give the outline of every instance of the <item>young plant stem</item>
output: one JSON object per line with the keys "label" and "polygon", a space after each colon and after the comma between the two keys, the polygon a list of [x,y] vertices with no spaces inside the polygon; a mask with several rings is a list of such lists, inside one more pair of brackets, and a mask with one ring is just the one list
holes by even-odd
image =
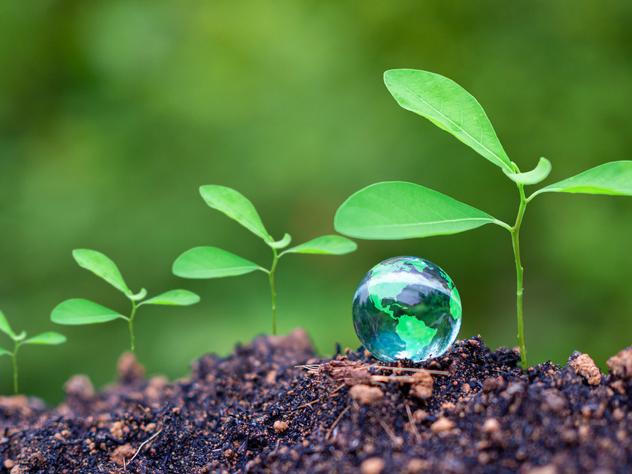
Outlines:
{"label": "young plant stem", "polygon": [[280,257],[276,248],[272,248],[273,255],[273,259],[271,267],[268,272],[268,276],[271,295],[272,322],[272,334],[275,335],[277,334],[277,307],[276,300],[277,298],[275,277],[277,265]]}
{"label": "young plant stem", "polygon": [[134,300],[132,300],[132,309],[130,315],[128,319],[128,327],[130,339],[131,352],[135,352],[135,340],[134,325],[134,320],[138,306]]}
{"label": "young plant stem", "polygon": [[528,364],[524,325],[523,295],[524,293],[523,283],[524,279],[524,269],[522,265],[520,249],[520,231],[526,208],[528,202],[524,190],[524,185],[518,183],[517,187],[519,192],[520,202],[517,217],[514,225],[510,231],[512,239],[512,244],[515,261],[516,275],[516,302],[518,338],[520,350],[521,362],[523,369],[527,368]]}
{"label": "young plant stem", "polygon": [[14,350],[11,356],[12,360],[13,378],[13,384],[14,394],[18,394],[19,387],[18,380],[18,372],[17,355],[20,345],[20,341],[15,341],[14,346]]}

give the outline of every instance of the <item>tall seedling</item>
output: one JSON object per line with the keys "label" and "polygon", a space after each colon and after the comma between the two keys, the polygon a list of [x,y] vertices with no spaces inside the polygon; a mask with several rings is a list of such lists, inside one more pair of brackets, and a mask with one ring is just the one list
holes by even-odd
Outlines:
{"label": "tall seedling", "polygon": [[125,315],[87,299],[77,298],[65,300],[54,308],[51,314],[51,320],[57,324],[68,325],[85,325],[109,322],[119,319],[126,321],[130,340],[130,348],[133,353],[136,347],[135,329],[134,325],[137,312],[142,305],[187,306],[195,304],[200,300],[199,296],[190,291],[181,289],[170,290],[148,299],[145,287],[136,293],[129,288],[116,264],[109,257],[98,251],[87,249],[75,249],[72,254],[75,260],[79,266],[91,272],[121,292],[130,301],[130,311]]}
{"label": "tall seedling", "polygon": [[239,256],[219,248],[210,246],[196,247],[186,251],[177,258],[173,265],[173,273],[179,277],[194,279],[205,279],[237,276],[256,271],[267,273],[271,297],[272,323],[272,333],[277,334],[277,304],[276,273],[278,264],[281,258],[289,254],[343,255],[354,251],[357,247],[353,241],[339,235],[327,235],[318,237],[296,246],[288,248],[293,238],[286,232],[281,240],[276,240],[269,234],[253,204],[244,196],[232,188],[216,185],[205,185],[200,188],[200,194],[208,206],[219,211],[240,224],[258,237],[271,249],[272,257],[270,267],[266,268]]}
{"label": "tall seedling", "polygon": [[409,69],[388,70],[384,76],[385,85],[400,106],[427,119],[440,128],[448,132],[499,168],[516,186],[518,193],[518,211],[513,225],[506,223],[484,212],[431,189],[409,182],[383,182],[371,185],[355,193],[340,206],[335,217],[335,229],[342,234],[361,239],[406,239],[458,233],[477,228],[486,224],[496,224],[510,234],[515,262],[517,330],[523,368],[528,366],[524,327],[523,288],[524,271],[520,249],[520,231],[528,204],[537,196],[546,193],[575,193],[632,196],[632,161],[616,161],[603,164],[574,176],[541,188],[527,195],[525,188],[545,181],[551,170],[551,163],[543,157],[532,171],[524,172],[508,157],[483,109],[474,97],[452,80],[431,72]]}
{"label": "tall seedling", "polygon": [[8,355],[11,359],[13,374],[13,385],[14,393],[18,394],[19,388],[18,361],[18,353],[22,346],[27,345],[58,345],[66,342],[66,337],[56,332],[43,332],[27,339],[27,333],[23,331],[18,334],[12,328],[8,320],[2,311],[0,311],[0,331],[9,337],[13,344],[12,349],[6,349],[0,346],[0,356]]}

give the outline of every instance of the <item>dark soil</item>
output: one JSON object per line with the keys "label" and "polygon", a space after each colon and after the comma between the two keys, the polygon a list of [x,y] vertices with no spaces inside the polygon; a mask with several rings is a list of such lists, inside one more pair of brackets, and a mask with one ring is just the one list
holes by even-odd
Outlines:
{"label": "dark soil", "polygon": [[478,337],[456,343],[447,355],[426,363],[406,366],[448,371],[447,375],[380,369],[368,366],[377,363],[362,351],[341,353],[335,359],[317,360],[306,334],[298,330],[287,337],[261,337],[226,358],[205,356],[194,364],[191,379],[169,383],[160,376],[145,380],[142,369],[129,354],[119,361],[120,383],[96,394],[87,378],[75,377],[66,384],[67,400],[56,409],[48,409],[36,400],[19,397],[0,398],[0,471],[14,473],[128,472],[167,473],[250,472],[361,472],[367,474],[398,472],[474,473],[479,472],[521,472],[544,474],[573,472],[632,473],[632,349],[624,350],[609,361],[611,374],[602,376],[587,355],[574,354],[564,368],[548,363],[523,371],[517,367],[518,355],[507,348],[491,352]]}

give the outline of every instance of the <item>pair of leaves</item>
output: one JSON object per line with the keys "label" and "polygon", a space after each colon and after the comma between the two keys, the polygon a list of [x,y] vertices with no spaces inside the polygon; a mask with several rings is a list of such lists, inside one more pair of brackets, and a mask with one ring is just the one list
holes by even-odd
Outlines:
{"label": "pair of leaves", "polygon": [[[280,241],[275,241],[266,229],[252,202],[236,190],[221,185],[207,185],[200,188],[200,194],[208,206],[221,212],[258,236],[272,248],[281,251],[280,256],[292,253],[303,254],[340,255],[352,252],[357,248],[356,244],[345,237],[334,235],[325,235],[287,249],[291,242],[291,236],[286,233]],[[207,246],[192,248],[179,256],[173,264],[173,273],[180,277],[197,279],[216,278],[241,275],[256,271],[268,272],[267,270],[253,262],[225,250],[216,247]]]}
{"label": "pair of leaves", "polygon": [[[42,345],[58,345],[66,342],[66,337],[61,334],[54,332],[44,332],[30,338],[26,338],[26,332],[21,332],[20,334],[16,334],[10,325],[7,318],[1,310],[0,313],[0,331],[8,336],[13,340],[21,344]],[[0,347],[0,356],[5,355],[11,355],[12,353],[4,348]]]}
{"label": "pair of leaves", "polygon": [[[355,238],[370,239],[405,239],[458,233],[492,223],[507,227],[507,225],[484,212],[441,193],[413,183],[401,182],[382,182],[367,187],[355,193],[342,204],[336,213],[334,224],[337,231]],[[632,161],[617,161],[603,164],[567,179],[550,185],[535,192],[530,199],[537,194],[549,192],[632,196]]]}
{"label": "pair of leaves", "polygon": [[[93,273],[123,293],[132,301],[137,302],[137,306],[148,305],[186,306],[199,302],[199,296],[192,292],[182,289],[170,290],[148,299],[144,300],[147,294],[144,288],[135,295],[129,288],[116,264],[103,253],[88,249],[75,249],[72,254],[79,266]],[[108,322],[117,319],[128,319],[128,317],[102,305],[86,299],[75,298],[67,300],[56,306],[51,313],[51,320],[57,324],[72,325],[92,324]]]}
{"label": "pair of leaves", "polygon": [[[355,193],[340,206],[335,217],[335,227],[338,232],[355,238],[374,239],[401,239],[458,233],[492,223],[508,228],[509,226],[484,212],[438,192],[413,183],[399,182],[384,182],[369,186]],[[426,118],[458,139],[501,168],[509,178],[520,185],[536,184],[544,180],[551,172],[551,163],[542,157],[535,169],[521,174],[516,165],[509,160],[485,112],[473,96],[453,81],[440,75],[424,71],[402,69],[387,71],[384,78],[387,88],[402,107]],[[618,161],[603,164],[572,177],[545,187],[532,194],[529,199],[546,192],[576,193],[632,196],[632,161]]]}
{"label": "pair of leaves", "polygon": [[[51,320],[56,323],[66,325],[78,325],[104,323],[118,319],[128,319],[128,317],[95,302],[86,299],[76,298],[66,300],[55,307],[51,314]],[[145,305],[184,306],[196,304],[200,299],[198,295],[187,290],[178,289],[168,291],[146,300],[140,302],[138,306]]]}

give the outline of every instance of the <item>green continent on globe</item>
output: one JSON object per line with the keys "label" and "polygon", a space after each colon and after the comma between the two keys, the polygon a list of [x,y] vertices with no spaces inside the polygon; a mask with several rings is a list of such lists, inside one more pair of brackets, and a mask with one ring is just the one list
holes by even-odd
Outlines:
{"label": "green continent on globe", "polygon": [[406,348],[406,353],[411,354],[404,357],[408,358],[412,358],[412,356],[426,348],[431,342],[437,331],[437,329],[429,327],[422,321],[413,316],[401,315],[398,320],[396,331],[400,338],[404,341]]}

